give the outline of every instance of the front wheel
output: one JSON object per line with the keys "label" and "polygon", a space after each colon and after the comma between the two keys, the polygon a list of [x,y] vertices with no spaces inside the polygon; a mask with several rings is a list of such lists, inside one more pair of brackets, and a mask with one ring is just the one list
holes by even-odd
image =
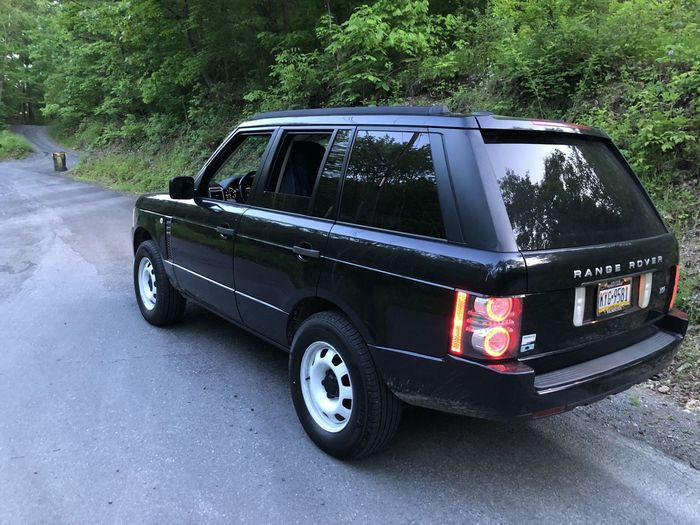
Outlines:
{"label": "front wheel", "polygon": [[289,371],[292,397],[297,414],[304,429],[317,446],[329,454],[342,459],[353,459],[369,455],[385,447],[394,435],[399,424],[401,412],[401,401],[391,392],[378,373],[366,344],[358,332],[346,318],[336,312],[321,312],[310,317],[299,328],[292,343]]}
{"label": "front wheel", "polygon": [[171,324],[180,320],[185,312],[186,300],[170,283],[164,268],[164,264],[155,241],[150,240],[142,243],[136,251],[134,262],[134,284],[136,297],[139,308],[143,316],[149,323],[159,326]]}

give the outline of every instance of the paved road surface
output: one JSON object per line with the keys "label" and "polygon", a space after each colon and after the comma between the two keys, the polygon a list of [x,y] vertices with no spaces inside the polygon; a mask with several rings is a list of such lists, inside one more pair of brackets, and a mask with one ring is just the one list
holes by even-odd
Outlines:
{"label": "paved road surface", "polygon": [[634,522],[639,523],[700,523],[700,471],[574,413],[524,424],[505,425],[417,410],[408,411],[392,449],[380,455],[348,465],[323,455],[305,436],[294,414],[287,388],[285,355],[201,309],[191,307],[184,323],[172,329],[154,329],[141,318],[132,296],[130,232],[132,198],[51,173],[50,152],[56,148],[42,128],[26,127],[21,130],[36,144],[37,154],[28,160],[0,163],[0,523],[195,522],[312,523]]}

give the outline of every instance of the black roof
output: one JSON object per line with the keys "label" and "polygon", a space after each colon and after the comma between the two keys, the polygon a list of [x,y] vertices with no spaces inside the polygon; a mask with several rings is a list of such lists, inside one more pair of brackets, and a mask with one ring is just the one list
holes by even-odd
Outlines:
{"label": "black roof", "polygon": [[487,111],[480,111],[467,114],[453,113],[444,105],[432,106],[393,106],[345,107],[295,110],[259,113],[240,124],[240,128],[257,128],[264,126],[340,125],[351,126],[361,125],[374,126],[417,126],[434,128],[486,129],[560,132],[607,137],[604,132],[592,127],[556,121],[499,116]]}
{"label": "black roof", "polygon": [[447,106],[443,105],[434,105],[432,106],[378,106],[344,107],[292,110],[260,113],[253,116],[250,120],[254,120],[276,118],[299,117],[328,116],[381,115],[434,116],[449,116],[453,115]]}

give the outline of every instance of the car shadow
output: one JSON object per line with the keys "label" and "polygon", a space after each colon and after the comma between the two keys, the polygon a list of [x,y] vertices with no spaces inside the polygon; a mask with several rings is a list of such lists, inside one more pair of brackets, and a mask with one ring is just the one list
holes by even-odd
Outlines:
{"label": "car shadow", "polygon": [[[207,350],[217,362],[235,361],[235,370],[245,369],[253,385],[265,383],[264,395],[275,399],[274,424],[257,426],[258,439],[269,441],[268,452],[274,456],[280,434],[279,424],[287,426],[284,432],[293,434],[318,468],[343,471],[358,479],[372,480],[373,485],[390,485],[393,490],[412,492],[434,490],[445,496],[473,501],[477,497],[482,509],[490,509],[496,516],[507,506],[516,504],[524,498],[538,498],[535,507],[541,506],[542,516],[551,516],[552,508],[589,517],[621,505],[627,493],[642,517],[646,511],[658,513],[653,497],[639,499],[639,487],[620,478],[626,466],[616,453],[625,445],[606,436],[609,431],[585,421],[573,412],[541,420],[511,423],[494,422],[406,406],[397,436],[386,450],[358,461],[342,462],[326,456],[305,438],[289,399],[287,375],[287,354],[195,305],[190,307],[183,323],[173,328],[176,333],[197,332],[205,335]],[[539,518],[536,509],[529,519]],[[295,459],[274,457],[281,462]]]}

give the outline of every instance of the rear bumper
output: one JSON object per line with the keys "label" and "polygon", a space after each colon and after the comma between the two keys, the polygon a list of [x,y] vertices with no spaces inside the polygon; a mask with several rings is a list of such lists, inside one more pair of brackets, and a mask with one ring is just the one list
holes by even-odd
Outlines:
{"label": "rear bumper", "polygon": [[624,390],[651,377],[668,365],[685,335],[688,324],[687,315],[674,309],[656,323],[657,330],[655,334],[632,345],[595,359],[543,374],[536,374],[532,368],[522,363],[486,364],[451,356],[440,359],[378,347],[372,348],[375,360],[390,388],[402,399],[410,404],[444,411],[497,420],[527,419],[554,414],[597,401],[607,396]]}

